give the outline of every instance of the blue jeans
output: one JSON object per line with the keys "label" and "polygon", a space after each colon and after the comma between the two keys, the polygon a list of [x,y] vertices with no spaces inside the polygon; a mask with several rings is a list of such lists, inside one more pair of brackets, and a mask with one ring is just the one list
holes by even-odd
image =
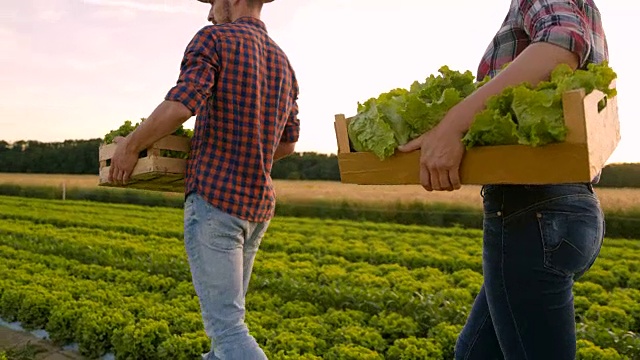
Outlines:
{"label": "blue jeans", "polygon": [[215,208],[200,196],[193,193],[186,196],[184,212],[184,239],[195,290],[199,298],[205,330],[212,342],[211,351],[203,356],[204,359],[236,360],[262,360],[267,358],[255,339],[249,333],[245,320],[245,298],[250,279],[255,257],[264,234],[270,222],[254,223],[239,219]]}
{"label": "blue jeans", "polygon": [[575,281],[590,268],[598,256],[603,242],[605,226],[600,204],[590,183],[541,186],[507,185],[492,185],[483,187],[484,209],[483,269],[484,283],[473,305],[471,312],[455,346],[455,359],[574,360],[576,352],[576,331],[572,288]]}

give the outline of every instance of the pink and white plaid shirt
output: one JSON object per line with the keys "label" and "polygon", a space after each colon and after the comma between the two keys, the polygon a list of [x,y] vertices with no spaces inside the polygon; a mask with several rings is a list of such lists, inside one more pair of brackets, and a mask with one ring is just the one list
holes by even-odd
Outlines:
{"label": "pink and white plaid shirt", "polygon": [[480,81],[487,75],[494,77],[505,64],[511,62],[529,45],[536,42],[552,43],[573,52],[579,56],[581,69],[589,63],[600,63],[608,58],[608,47],[601,20],[601,15],[593,0],[512,0],[510,9],[503,23],[485,52],[477,71],[477,77]]}
{"label": "pink and white plaid shirt", "polygon": [[[585,68],[588,63],[600,63],[609,59],[608,48],[600,13],[593,0],[512,0],[510,9],[502,25],[488,47],[478,67],[477,76],[478,82],[486,76],[495,77],[504,65],[512,61],[529,45],[536,42],[542,42],[551,43],[571,51],[579,56],[579,68]],[[599,182],[600,173],[592,180],[592,184]]]}

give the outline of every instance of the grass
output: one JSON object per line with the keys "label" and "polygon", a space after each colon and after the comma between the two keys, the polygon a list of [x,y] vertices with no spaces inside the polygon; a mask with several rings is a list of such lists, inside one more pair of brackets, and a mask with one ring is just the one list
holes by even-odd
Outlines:
{"label": "grass", "polygon": [[[478,209],[482,207],[482,199],[480,195],[481,186],[466,185],[460,190],[453,192],[427,192],[419,185],[385,186],[364,186],[334,182],[318,181],[306,181],[274,180],[278,199],[285,200],[305,201],[330,200],[382,205],[393,205],[398,202],[407,203],[443,203],[451,205],[461,205]],[[98,181],[98,175],[17,174],[5,173],[0,173],[0,184],[5,183],[27,185],[61,186],[65,182],[67,187],[97,187]],[[598,188],[596,191],[602,203],[604,209],[610,211],[619,211],[640,210],[640,189],[604,188]],[[182,196],[181,193],[174,196]]]}

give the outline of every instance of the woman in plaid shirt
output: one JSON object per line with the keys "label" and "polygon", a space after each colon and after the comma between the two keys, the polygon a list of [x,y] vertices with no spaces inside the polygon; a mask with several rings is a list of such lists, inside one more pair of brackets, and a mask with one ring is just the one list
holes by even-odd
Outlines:
{"label": "woman in plaid shirt", "polygon": [[[491,185],[483,187],[484,220],[483,262],[484,282],[455,348],[456,359],[520,359],[573,360],[576,354],[576,334],[572,289],[574,281],[589,269],[598,256],[603,240],[605,223],[599,202],[590,183],[539,186],[519,185]],[[607,44],[598,9],[592,0],[512,0],[508,14],[483,56],[478,69],[478,80],[490,75],[493,79],[451,110],[439,126],[399,149],[406,152],[421,149],[421,182],[427,191],[460,189],[459,168],[464,151],[461,139],[470,126],[475,114],[483,108],[488,98],[499,93],[506,87],[524,82],[535,84],[548,79],[552,70],[561,63],[569,64],[574,69],[608,60]],[[500,71],[506,63],[512,64]]]}

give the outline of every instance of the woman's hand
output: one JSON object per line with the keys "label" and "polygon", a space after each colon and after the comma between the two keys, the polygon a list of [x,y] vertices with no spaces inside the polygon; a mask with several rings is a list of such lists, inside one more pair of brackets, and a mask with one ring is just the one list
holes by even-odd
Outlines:
{"label": "woman's hand", "polygon": [[463,136],[463,132],[459,131],[455,125],[458,121],[457,116],[452,109],[436,127],[397,149],[405,153],[421,149],[420,166],[420,177],[422,186],[428,191],[451,191],[461,189],[461,184],[459,172],[465,149],[464,145],[461,140]]}

